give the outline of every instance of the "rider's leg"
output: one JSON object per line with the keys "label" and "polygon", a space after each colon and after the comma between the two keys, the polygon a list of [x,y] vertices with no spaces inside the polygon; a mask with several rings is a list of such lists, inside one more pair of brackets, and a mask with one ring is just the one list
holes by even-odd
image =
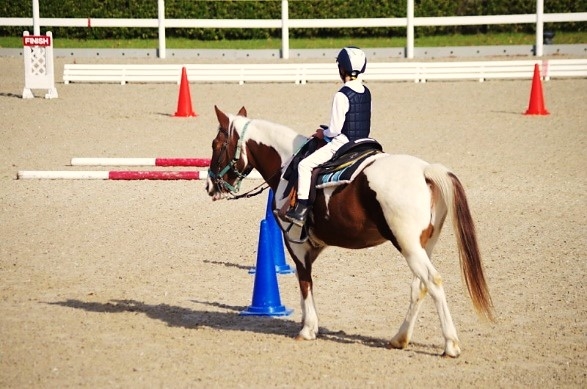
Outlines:
{"label": "rider's leg", "polygon": [[320,148],[298,163],[298,182],[297,195],[298,201],[295,206],[286,213],[286,218],[292,222],[300,226],[304,224],[307,214],[309,206],[308,202],[311,183],[311,177],[313,169],[319,165],[331,159],[336,150],[340,147],[339,142],[335,142],[333,141]]}

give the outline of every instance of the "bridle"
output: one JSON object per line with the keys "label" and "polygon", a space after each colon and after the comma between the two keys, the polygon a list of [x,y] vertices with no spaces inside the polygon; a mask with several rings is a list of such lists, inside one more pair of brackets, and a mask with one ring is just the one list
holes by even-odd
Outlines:
{"label": "bridle", "polygon": [[[220,161],[223,154],[230,160],[218,173],[214,173],[209,167],[208,172],[208,177],[211,179],[215,186],[221,190],[223,189],[231,195],[228,199],[231,200],[239,199],[244,197],[248,198],[259,194],[269,187],[268,183],[264,181],[259,185],[245,193],[240,195],[236,195],[239,192],[242,181],[252,171],[252,167],[245,167],[244,171],[238,171],[237,164],[240,159],[243,149],[243,140],[246,132],[251,121],[249,119],[245,124],[237,142],[234,156],[230,158],[228,149],[230,137],[228,133],[218,157],[217,162]],[[224,180],[222,177],[229,172],[231,172],[237,176],[234,185],[232,185]],[[211,161],[210,168],[212,165]]]}
{"label": "bridle", "polygon": [[[245,168],[242,172],[238,170],[237,165],[242,153],[244,136],[251,121],[247,121],[243,128],[242,133],[239,137],[234,155],[230,160],[218,173],[214,173],[211,168],[212,162],[208,171],[208,176],[216,186],[227,191],[233,195],[239,192],[242,181],[252,170],[252,168]],[[227,136],[222,146],[220,153],[216,162],[220,161],[222,156],[225,155],[229,158],[229,151],[228,149],[230,137],[227,132]],[[229,172],[231,172],[237,176],[235,183],[232,185],[224,180],[222,177]]]}

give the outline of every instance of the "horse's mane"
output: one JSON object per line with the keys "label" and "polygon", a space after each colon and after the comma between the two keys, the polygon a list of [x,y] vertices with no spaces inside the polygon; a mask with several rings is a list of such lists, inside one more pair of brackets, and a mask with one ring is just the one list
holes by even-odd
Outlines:
{"label": "horse's mane", "polygon": [[262,119],[252,119],[240,116],[234,116],[231,120],[239,133],[242,137],[242,132],[247,122],[250,122],[245,135],[246,139],[251,139],[263,144],[269,145],[275,148],[282,155],[288,157],[292,155],[294,151],[298,149],[308,139],[293,129],[285,125],[272,122]]}

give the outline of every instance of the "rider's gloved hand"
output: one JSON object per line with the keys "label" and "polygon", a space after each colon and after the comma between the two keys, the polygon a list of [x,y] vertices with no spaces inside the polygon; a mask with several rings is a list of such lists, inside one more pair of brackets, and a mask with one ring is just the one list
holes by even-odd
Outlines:
{"label": "rider's gloved hand", "polygon": [[323,131],[328,129],[329,127],[326,125],[323,124],[319,126],[321,128],[318,128],[313,136],[319,139],[325,139],[323,132]]}
{"label": "rider's gloved hand", "polygon": [[323,133],[324,129],[322,128],[318,128],[314,134],[313,133],[312,137],[320,139],[324,139],[324,135]]}

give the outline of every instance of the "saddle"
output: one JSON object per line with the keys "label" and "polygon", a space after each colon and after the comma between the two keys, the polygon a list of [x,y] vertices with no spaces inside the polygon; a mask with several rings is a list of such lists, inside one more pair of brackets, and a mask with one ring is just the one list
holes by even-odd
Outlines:
{"label": "saddle", "polygon": [[382,146],[375,140],[370,138],[363,138],[345,144],[335,153],[332,159],[318,166],[313,173],[313,188],[321,188],[349,183],[365,167],[367,159],[372,156],[383,152]]}
{"label": "saddle", "polygon": [[[376,140],[369,138],[364,138],[349,142],[342,146],[334,155],[330,160],[320,165],[313,170],[312,177],[312,184],[309,196],[310,203],[314,201],[317,189],[333,186],[348,184],[370,163],[373,156],[383,153],[383,148]],[[284,215],[289,208],[295,204],[298,178],[298,171],[297,169],[299,162],[325,144],[324,140],[316,138],[311,138],[300,150],[294,157],[281,177],[289,182],[284,192],[285,196],[290,198],[290,201],[286,203],[279,213]]]}

